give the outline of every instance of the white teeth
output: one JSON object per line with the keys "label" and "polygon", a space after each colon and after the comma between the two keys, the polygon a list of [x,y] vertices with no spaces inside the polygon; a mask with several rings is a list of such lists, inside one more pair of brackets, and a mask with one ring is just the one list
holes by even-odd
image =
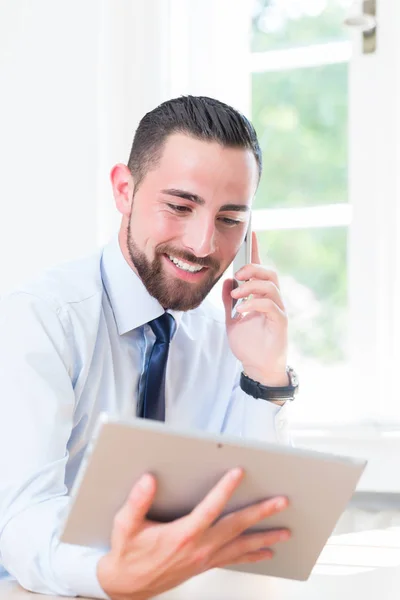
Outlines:
{"label": "white teeth", "polygon": [[190,265],[170,255],[169,254],[169,259],[177,266],[181,269],[186,271],[193,272],[197,272],[201,270],[203,268],[200,266],[196,266]]}

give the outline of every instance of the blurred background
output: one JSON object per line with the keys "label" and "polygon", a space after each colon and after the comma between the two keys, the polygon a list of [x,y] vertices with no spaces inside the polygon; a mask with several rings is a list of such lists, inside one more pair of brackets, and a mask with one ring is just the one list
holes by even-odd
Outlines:
{"label": "blurred background", "polygon": [[[253,225],[258,234],[263,261],[277,268],[290,319],[290,361],[300,374],[301,393],[291,409],[293,436],[298,445],[367,458],[371,461],[359,486],[358,511],[343,527],[366,527],[366,516],[394,522],[400,502],[400,394],[398,385],[400,328],[399,323],[399,217],[400,81],[400,4],[386,0],[66,0],[0,0],[0,252],[1,260],[0,295],[47,267],[89,253],[108,241],[119,225],[108,175],[114,163],[127,161],[136,125],[143,114],[164,100],[186,93],[214,96],[245,112],[256,127],[264,156],[264,171],[254,206]],[[220,286],[211,294],[214,302],[220,303]]]}

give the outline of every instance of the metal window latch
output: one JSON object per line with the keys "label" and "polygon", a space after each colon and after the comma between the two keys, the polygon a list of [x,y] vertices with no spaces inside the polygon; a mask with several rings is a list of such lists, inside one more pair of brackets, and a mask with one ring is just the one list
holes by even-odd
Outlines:
{"label": "metal window latch", "polygon": [[377,12],[376,8],[377,0],[364,0],[360,2],[360,0],[356,0],[353,4],[349,14],[344,20],[344,24],[352,28],[360,30],[363,36],[363,54],[370,54],[375,52],[377,47],[377,21],[376,16]]}

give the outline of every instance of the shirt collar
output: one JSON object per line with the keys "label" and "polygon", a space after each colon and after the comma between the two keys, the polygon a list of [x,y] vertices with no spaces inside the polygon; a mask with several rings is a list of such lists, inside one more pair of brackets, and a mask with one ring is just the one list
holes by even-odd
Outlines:
{"label": "shirt collar", "polygon": [[[124,257],[119,244],[117,235],[103,248],[101,264],[102,281],[113,311],[119,334],[122,335],[162,315],[165,311],[158,301],[149,294],[141,279],[133,270]],[[183,315],[181,311],[167,310],[175,318],[177,330]]]}

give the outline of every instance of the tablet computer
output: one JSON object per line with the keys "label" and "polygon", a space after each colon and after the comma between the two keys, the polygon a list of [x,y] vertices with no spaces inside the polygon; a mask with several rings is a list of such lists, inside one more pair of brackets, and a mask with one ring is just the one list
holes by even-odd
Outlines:
{"label": "tablet computer", "polygon": [[158,521],[169,521],[189,513],[194,507],[229,469],[240,466],[245,469],[245,478],[227,505],[225,513],[277,495],[288,496],[289,508],[259,523],[252,531],[280,527],[290,528],[292,535],[291,540],[273,546],[274,558],[265,561],[228,567],[236,570],[300,580],[306,580],[335,525],[350,499],[366,464],[364,460],[337,456],[281,445],[206,433],[173,429],[164,423],[137,418],[123,422],[102,413],[98,421],[95,434],[87,450],[71,493],[71,502],[61,538],[61,542],[105,549],[109,547],[114,516],[125,501],[133,485],[146,471],[154,474],[157,480],[157,493],[148,517]]}

